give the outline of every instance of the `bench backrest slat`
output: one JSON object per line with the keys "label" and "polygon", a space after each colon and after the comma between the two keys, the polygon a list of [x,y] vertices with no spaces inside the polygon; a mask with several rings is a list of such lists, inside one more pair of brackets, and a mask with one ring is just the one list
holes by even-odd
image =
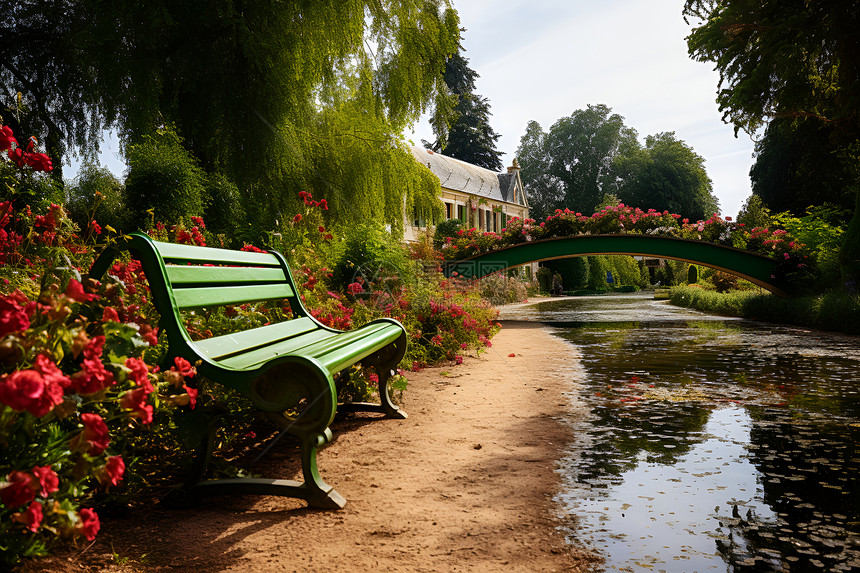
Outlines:
{"label": "bench backrest slat", "polygon": [[176,304],[179,309],[186,309],[248,303],[289,298],[294,296],[293,290],[288,283],[234,286],[224,286],[197,288],[176,288],[172,290]]}
{"label": "bench backrest slat", "polygon": [[253,330],[243,331],[206,340],[197,341],[195,345],[202,353],[211,359],[220,359],[235,354],[244,353],[254,348],[271,344],[310,332],[319,328],[310,318],[304,317],[288,321],[264,326]]}
{"label": "bench backrest slat", "polygon": [[274,267],[252,267],[244,266],[240,267],[210,266],[166,265],[167,274],[172,286],[193,284],[201,286],[205,284],[237,285],[256,283],[264,283],[285,282],[284,270]]}
{"label": "bench backrest slat", "polygon": [[192,263],[249,265],[279,267],[280,263],[276,257],[270,253],[261,253],[231,250],[161,242],[156,240],[152,242],[166,263],[183,263],[188,262]]}

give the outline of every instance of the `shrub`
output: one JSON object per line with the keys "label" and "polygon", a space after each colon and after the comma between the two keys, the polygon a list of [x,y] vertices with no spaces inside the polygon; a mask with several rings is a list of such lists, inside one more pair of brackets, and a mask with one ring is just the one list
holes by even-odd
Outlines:
{"label": "shrub", "polygon": [[527,299],[527,288],[525,284],[516,277],[508,277],[501,273],[495,273],[478,280],[480,296],[494,305],[509,304],[522,301]]}
{"label": "shrub", "polygon": [[690,284],[694,284],[698,282],[698,267],[694,265],[690,265],[688,270],[687,281]]}
{"label": "shrub", "polygon": [[378,285],[388,289],[396,289],[413,277],[413,267],[406,251],[397,239],[384,229],[379,223],[365,222],[351,227],[346,230],[341,252],[332,267],[332,287],[345,292],[349,284],[358,283],[365,290],[371,290]]}
{"label": "shrub", "polygon": [[160,130],[154,135],[144,137],[142,142],[128,146],[128,161],[130,168],[126,183],[126,190],[131,221],[138,229],[146,229],[158,221],[168,225],[175,225],[190,215],[199,215],[205,212],[208,201],[206,186],[206,176],[190,152],[183,147],[181,138],[169,127]]}
{"label": "shrub", "polygon": [[712,275],[711,280],[717,292],[724,293],[738,288],[738,277],[728,273],[717,271]]}
{"label": "shrub", "polygon": [[462,229],[463,225],[462,221],[458,219],[451,219],[439,222],[436,227],[434,232],[433,241],[434,245],[437,249],[442,247],[445,241],[445,238],[455,236],[456,232]]}
{"label": "shrub", "polygon": [[552,272],[549,267],[545,266],[541,266],[536,273],[536,277],[538,282],[539,288],[541,293],[547,294],[551,292],[552,282]]}
{"label": "shrub", "polygon": [[246,240],[249,240],[246,214],[242,202],[242,197],[236,185],[224,176],[218,173],[209,176],[205,183],[205,192],[208,202],[205,212],[205,217],[211,233],[224,235],[227,240],[226,245],[231,247],[240,248]]}
{"label": "shrub", "polygon": [[66,206],[75,222],[82,228],[87,228],[91,221],[96,220],[102,226],[110,226],[118,231],[124,231],[132,227],[128,220],[129,215],[125,190],[123,185],[107,168],[92,164],[84,164],[81,169],[78,176],[69,189]]}

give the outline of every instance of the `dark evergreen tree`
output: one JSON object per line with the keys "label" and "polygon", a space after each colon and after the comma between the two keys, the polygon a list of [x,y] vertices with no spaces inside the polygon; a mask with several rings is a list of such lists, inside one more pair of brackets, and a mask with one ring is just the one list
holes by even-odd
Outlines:
{"label": "dark evergreen tree", "polygon": [[761,198],[772,212],[788,211],[798,216],[804,216],[808,207],[829,203],[850,209],[854,203],[851,174],[846,168],[839,149],[833,146],[833,126],[814,118],[780,118],[774,120],[768,125],[762,138],[756,142],[754,155],[756,160],[750,171],[753,193]]}
{"label": "dark evergreen tree", "polygon": [[496,143],[500,136],[494,132],[489,123],[491,114],[488,99],[474,93],[475,80],[480,76],[468,66],[468,60],[458,52],[450,57],[446,63],[444,77],[448,90],[457,98],[454,113],[455,119],[446,130],[436,125],[437,141],[430,147],[448,156],[492,170],[497,171],[502,170],[501,153],[496,148]]}
{"label": "dark evergreen tree", "polygon": [[847,186],[855,196],[854,216],[845,235],[840,257],[847,278],[860,279],[860,113],[860,33],[860,5],[854,0],[756,2],[748,0],[685,0],[684,17],[695,21],[693,31],[687,39],[690,56],[699,61],[713,62],[721,75],[717,98],[724,120],[751,134],[773,120],[800,118],[815,122],[829,131],[829,149],[841,160],[843,172],[848,175]]}

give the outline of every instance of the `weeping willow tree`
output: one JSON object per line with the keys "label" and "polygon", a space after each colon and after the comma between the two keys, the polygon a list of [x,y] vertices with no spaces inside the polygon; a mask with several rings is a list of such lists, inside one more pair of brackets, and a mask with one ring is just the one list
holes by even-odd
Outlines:
{"label": "weeping willow tree", "polygon": [[[300,0],[208,0],[203,7],[198,0],[151,0],[147,2],[105,2],[101,0],[19,0],[0,13],[0,108],[7,107],[20,91],[27,110],[27,130],[46,139],[56,165],[68,150],[94,155],[103,128],[115,128],[126,145],[134,144],[172,124],[205,172],[221,174],[235,183],[252,204],[250,208],[272,221],[300,190],[317,189],[360,214],[388,220],[395,227],[402,223],[394,203],[425,198],[430,192],[420,169],[410,164],[396,143],[400,133],[431,107],[444,113],[453,106],[442,77],[446,58],[457,50],[460,34],[457,15],[446,0],[347,0],[312,2]],[[5,124],[21,118],[3,115]]]}

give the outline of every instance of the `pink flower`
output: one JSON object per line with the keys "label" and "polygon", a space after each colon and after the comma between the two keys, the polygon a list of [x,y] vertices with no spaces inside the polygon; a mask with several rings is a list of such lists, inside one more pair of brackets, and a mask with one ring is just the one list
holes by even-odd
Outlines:
{"label": "pink flower", "polygon": [[99,518],[94,510],[87,508],[83,508],[79,512],[80,521],[77,526],[77,531],[89,541],[94,540],[100,528]]}
{"label": "pink flower", "polygon": [[123,394],[120,400],[120,405],[123,409],[132,410],[132,416],[140,418],[142,424],[148,424],[152,422],[153,418],[153,407],[148,402],[148,397],[151,391],[145,387],[139,386]]}
{"label": "pink flower", "polygon": [[70,446],[72,450],[84,452],[94,456],[100,455],[107,447],[109,443],[109,434],[107,426],[99,414],[85,413],[80,415],[84,426],[83,431],[70,440]]}
{"label": "pink flower", "polygon": [[455,355],[455,360],[456,364],[461,365],[463,362],[463,357],[459,355]]}
{"label": "pink flower", "polygon": [[347,290],[350,294],[355,295],[364,292],[364,290],[361,284],[357,282],[353,282],[347,286]]}

